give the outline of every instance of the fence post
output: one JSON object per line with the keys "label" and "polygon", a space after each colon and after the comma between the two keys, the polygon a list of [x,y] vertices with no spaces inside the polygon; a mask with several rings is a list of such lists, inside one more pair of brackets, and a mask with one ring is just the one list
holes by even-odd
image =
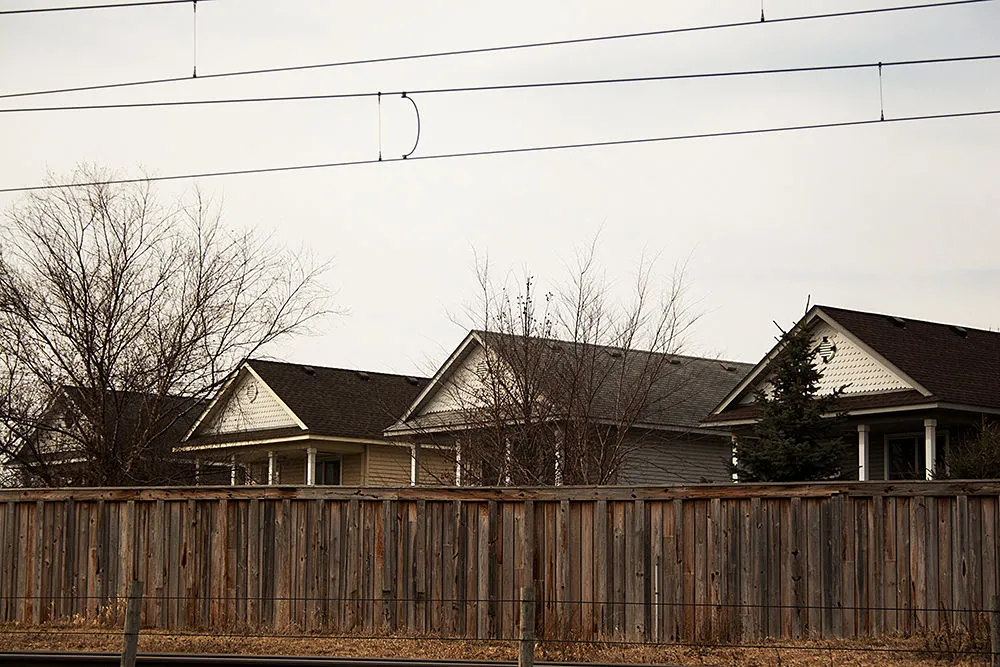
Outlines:
{"label": "fence post", "polygon": [[123,646],[120,666],[125,667],[135,667],[136,663],[137,648],[144,583],[142,581],[132,580],[129,585],[123,640]]}
{"label": "fence post", "polygon": [[520,637],[518,667],[533,667],[534,663],[535,633],[535,589],[531,586],[521,588],[520,615]]}
{"label": "fence post", "polygon": [[992,658],[991,663],[992,667],[1000,667],[1000,595],[994,595],[992,602],[993,602],[990,616],[991,638],[991,648]]}

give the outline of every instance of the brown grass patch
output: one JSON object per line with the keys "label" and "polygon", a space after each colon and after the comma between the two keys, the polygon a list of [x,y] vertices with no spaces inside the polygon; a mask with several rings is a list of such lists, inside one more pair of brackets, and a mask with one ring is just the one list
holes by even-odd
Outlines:
{"label": "brown grass patch", "polygon": [[[796,667],[810,665],[854,665],[861,667],[948,665],[968,666],[989,664],[989,656],[979,652],[989,650],[980,633],[947,632],[915,637],[889,637],[877,640],[760,641],[753,647],[660,644],[639,646],[543,642],[537,646],[536,660],[545,661],[694,665],[745,665],[753,667]],[[275,632],[181,633],[158,630],[142,630],[138,649],[144,653],[186,653],[420,658],[443,659],[517,660],[517,642],[402,638],[389,635],[377,637],[331,637],[315,634],[293,633],[299,636],[262,636]],[[116,652],[121,650],[120,630],[105,624],[85,624],[77,622],[32,627],[12,624],[0,625],[0,651],[24,651]]]}

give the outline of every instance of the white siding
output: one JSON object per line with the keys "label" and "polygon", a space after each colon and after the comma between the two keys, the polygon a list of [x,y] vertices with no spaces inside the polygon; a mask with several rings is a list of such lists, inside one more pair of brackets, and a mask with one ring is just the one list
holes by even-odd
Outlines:
{"label": "white siding", "polygon": [[831,393],[835,390],[846,385],[845,394],[863,394],[887,391],[911,389],[910,385],[884,365],[868,354],[850,340],[822,321],[814,331],[814,343],[819,346],[824,336],[836,346],[836,353],[828,364],[817,358],[817,365],[823,374],[820,384],[820,393]]}
{"label": "white siding", "polygon": [[474,344],[473,348],[467,355],[458,368],[454,369],[448,379],[430,398],[421,411],[421,415],[434,413],[467,409],[473,406],[484,385],[482,381],[483,373],[481,366],[486,363],[486,351],[479,344]]}
{"label": "white siding", "polygon": [[240,432],[288,427],[297,425],[292,415],[273,395],[267,387],[250,373],[244,370],[227,392],[221,405],[217,405],[204,423],[199,426],[196,435]]}
{"label": "white siding", "polygon": [[641,442],[631,454],[620,470],[618,483],[639,486],[652,486],[709,482],[722,483],[731,482],[731,474],[727,466],[732,457],[732,449],[729,437],[695,434],[665,434],[655,439],[648,439]]}
{"label": "white siding", "polygon": [[[822,375],[819,385],[819,394],[829,394],[837,389],[845,386],[844,395],[852,395],[911,389],[911,385],[825,322],[820,321],[813,331],[813,341],[816,346],[820,345],[824,337],[836,346],[836,352],[829,362],[823,362],[817,354],[816,364]],[[754,399],[754,391],[750,388],[741,399],[741,404],[751,404]],[[766,391],[770,391],[769,383],[764,385]]]}

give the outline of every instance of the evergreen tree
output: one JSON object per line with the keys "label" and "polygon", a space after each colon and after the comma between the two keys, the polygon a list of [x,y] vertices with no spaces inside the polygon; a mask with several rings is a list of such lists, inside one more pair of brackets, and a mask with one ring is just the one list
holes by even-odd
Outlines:
{"label": "evergreen tree", "polygon": [[948,446],[945,457],[947,465],[936,473],[935,477],[941,479],[1000,479],[1000,423],[986,421],[967,439],[958,438]]}
{"label": "evergreen tree", "polygon": [[840,477],[844,445],[837,432],[841,419],[825,417],[840,392],[822,396],[817,395],[822,374],[815,364],[815,351],[809,332],[799,326],[783,336],[783,346],[773,364],[769,391],[758,390],[756,400],[761,412],[752,437],[738,437],[735,447],[736,462],[732,467],[741,482],[776,482],[825,480]]}

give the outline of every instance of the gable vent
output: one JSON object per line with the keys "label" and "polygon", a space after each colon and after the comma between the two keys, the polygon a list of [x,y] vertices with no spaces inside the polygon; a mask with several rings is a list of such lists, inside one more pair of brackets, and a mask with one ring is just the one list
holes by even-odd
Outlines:
{"label": "gable vent", "polygon": [[315,373],[315,368],[311,366],[302,366],[302,371],[309,375],[314,375]]}
{"label": "gable vent", "polygon": [[949,328],[957,335],[963,338],[968,338],[968,330],[963,327],[955,325],[951,325]]}
{"label": "gable vent", "polygon": [[900,328],[906,328],[906,322],[903,318],[896,316],[888,316],[888,318],[892,324]]}
{"label": "gable vent", "polygon": [[821,341],[816,350],[823,363],[828,363],[832,361],[837,351],[837,347],[835,343],[830,340],[828,336],[823,336]]}
{"label": "gable vent", "polygon": [[366,381],[370,380],[370,374],[364,371],[357,371],[357,375],[361,380]]}

